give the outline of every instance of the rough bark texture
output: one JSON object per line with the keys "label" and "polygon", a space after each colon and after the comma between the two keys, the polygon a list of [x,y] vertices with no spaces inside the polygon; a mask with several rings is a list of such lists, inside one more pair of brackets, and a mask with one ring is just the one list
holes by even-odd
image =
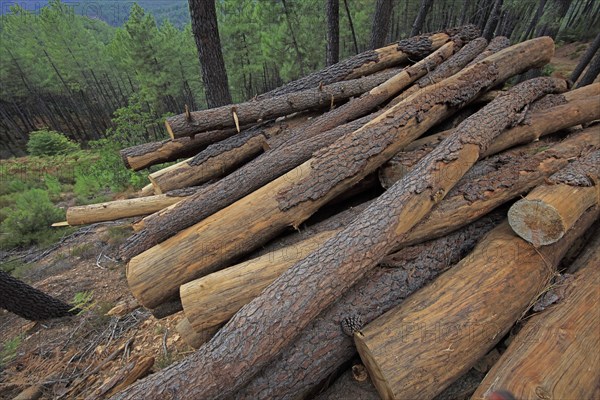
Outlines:
{"label": "rough bark texture", "polygon": [[[508,390],[518,398],[594,399],[600,380],[600,355],[596,350],[600,344],[600,315],[597,310],[598,292],[600,285],[600,276],[598,269],[600,258],[600,249],[597,242],[595,247],[589,248],[576,261],[580,270],[567,284],[566,292],[563,298],[558,304],[531,318],[512,341],[507,350],[487,375],[472,398],[477,399],[486,399],[489,392],[500,389]],[[584,366],[579,368],[573,366]]]}
{"label": "rough bark texture", "polygon": [[385,45],[386,40],[392,15],[393,5],[394,5],[392,0],[377,0],[375,7],[375,11],[373,15],[371,31],[371,35],[369,48],[374,49],[379,48]]}
{"label": "rough bark texture", "polygon": [[221,49],[218,27],[215,0],[189,0],[189,6],[191,17],[192,30],[198,51],[199,59],[202,71],[202,77],[205,90],[208,107],[210,108],[222,106],[231,103],[231,96],[229,91],[227,75]]}
{"label": "rough bark texture", "polygon": [[470,254],[456,266],[438,278],[430,285],[413,295],[410,302],[406,302],[386,313],[356,333],[354,337],[359,352],[381,397],[385,399],[425,399],[434,397],[467,371],[501,339],[546,286],[553,275],[554,268],[576,238],[582,234],[598,217],[598,209],[585,214],[576,228],[556,244],[537,250],[514,234],[506,222],[487,235]]}
{"label": "rough bark texture", "polygon": [[197,135],[192,138],[181,138],[173,140],[167,140],[142,144],[120,150],[120,154],[126,167],[137,171],[159,163],[173,161],[182,158],[190,157],[196,154],[210,144],[223,140],[235,134],[236,129],[223,130],[206,132]]}
{"label": "rough bark texture", "polygon": [[454,264],[471,251],[479,239],[499,223],[502,218],[501,213],[495,213],[447,236],[407,248],[398,253],[389,255],[375,268],[350,289],[333,305],[324,311],[307,326],[293,343],[282,351],[274,361],[253,378],[249,384],[233,396],[237,399],[287,399],[303,397],[311,391],[324,379],[348,361],[357,353],[350,334],[343,333],[343,321],[354,318],[366,324],[392,308]]}
{"label": "rough bark texture", "polygon": [[582,57],[570,76],[570,80],[575,83],[583,72],[593,57],[596,52],[600,49],[600,33],[598,33],[596,37],[592,43],[588,48]]}
{"label": "rough bark texture", "polygon": [[327,40],[326,61],[326,65],[330,66],[339,62],[339,0],[327,0],[326,5],[327,27]]}
{"label": "rough bark texture", "polygon": [[[522,107],[546,92],[559,90],[565,84],[556,80],[543,78],[514,87],[509,94],[493,102],[481,112],[466,121],[460,132],[448,140],[447,145],[431,153],[414,172],[382,195],[350,225],[302,261],[291,268],[265,289],[261,295],[245,306],[208,342],[186,361],[163,370],[152,378],[131,388],[120,398],[131,398],[141,394],[168,397],[174,389],[180,390],[179,396],[210,398],[228,395],[245,383],[276,356],[280,350],[291,343],[299,332],[369,271],[393,248],[397,237],[411,228],[437,203],[476,159],[478,155],[507,124],[515,122]],[[423,96],[434,103],[424,109],[439,109],[438,115],[443,116],[448,103],[459,104],[471,100],[482,90],[531,65],[546,61],[553,54],[553,41],[547,37],[517,45],[498,54],[448,80],[445,87],[434,85]],[[365,169],[365,176],[393,154],[398,146],[390,146],[381,158]],[[460,81],[468,76],[474,79],[473,72],[484,79]],[[361,135],[349,135],[343,139],[355,138],[360,143]],[[527,62],[514,62],[523,58],[523,52],[527,52]],[[450,170],[454,179],[442,179]],[[424,131],[416,129],[416,136]],[[281,301],[283,292],[287,296]]]}
{"label": "rough bark texture", "polygon": [[510,41],[507,37],[501,36],[497,36],[491,40],[485,50],[474,58],[467,66],[474,64],[510,46]]}
{"label": "rough bark texture", "polygon": [[414,36],[418,34],[422,31],[426,16],[433,3],[433,0],[421,0],[421,3],[417,15],[413,24],[411,32],[411,36]]}
{"label": "rough bark texture", "polygon": [[342,101],[361,94],[379,85],[394,75],[395,71],[391,71],[323,86],[279,96],[267,98],[262,100],[253,100],[243,103],[177,115],[167,118],[166,123],[167,129],[172,138],[191,136],[197,133],[209,130],[230,128],[236,126],[234,113],[237,117],[238,123],[242,125],[311,109],[330,107],[337,102]]}
{"label": "rough bark texture", "polygon": [[80,310],[75,310],[71,311],[72,307],[58,299],[48,295],[37,289],[28,285],[21,281],[0,270],[0,307],[29,320],[36,321],[62,317],[76,314]]}
{"label": "rough bark texture", "polygon": [[492,39],[497,24],[499,19],[502,6],[503,0],[494,0],[493,7],[491,11],[485,26],[481,35],[488,40]]}
{"label": "rough bark texture", "polygon": [[579,82],[577,83],[577,87],[581,87],[592,84],[600,73],[600,52],[599,50],[591,61],[588,68],[586,72]]}
{"label": "rough bark texture", "polygon": [[472,25],[466,25],[441,32],[412,37],[391,45],[375,50],[371,50],[358,54],[326,68],[289,83],[260,96],[258,98],[266,98],[316,87],[322,83],[326,85],[347,79],[352,79],[364,75],[368,75],[386,68],[404,63],[416,57],[421,58],[440,47],[453,37],[459,37],[465,40],[471,40],[479,36],[479,29]]}
{"label": "rough bark texture", "polygon": [[[567,231],[571,228],[585,211],[600,201],[600,192],[598,186],[600,179],[600,151],[594,151],[588,155],[575,161],[565,168],[548,178],[545,184],[534,189],[524,198],[513,204],[508,213],[508,221],[513,230],[522,238],[537,247],[554,243],[562,238]],[[596,137],[596,145],[600,145],[600,137]]]}

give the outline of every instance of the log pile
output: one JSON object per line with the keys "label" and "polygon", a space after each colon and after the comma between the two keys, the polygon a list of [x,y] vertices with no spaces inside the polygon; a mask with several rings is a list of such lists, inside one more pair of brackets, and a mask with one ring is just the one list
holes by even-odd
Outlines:
{"label": "log pile", "polygon": [[[181,336],[197,351],[181,362],[155,373],[116,394],[114,398],[250,398],[339,398],[352,379],[361,379],[354,392],[357,397],[401,399],[471,394],[483,378],[482,399],[498,388],[496,376],[512,391],[523,386],[505,371],[518,365],[528,368],[523,360],[538,349],[507,351],[485,379],[472,368],[512,329],[553,279],[565,253],[598,218],[600,131],[600,83],[569,91],[569,82],[559,78],[534,78],[512,87],[513,77],[548,63],[555,49],[551,38],[543,37],[512,45],[502,36],[488,42],[469,26],[407,39],[379,50],[358,55],[244,103],[177,115],[166,120],[171,139],[121,151],[127,166],[137,170],[166,160],[179,162],[150,175],[151,183],[138,198],[72,208],[66,213],[69,224],[76,225],[136,216],[135,232],[121,247],[120,256],[128,262],[126,273],[129,287],[138,301],[158,318],[183,311],[178,328]],[[585,312],[585,294],[575,295],[553,319],[562,321],[576,311]],[[583,359],[582,345],[596,339],[573,315],[573,324],[584,336],[569,354]],[[557,372],[549,375],[565,394],[578,382]],[[359,352],[362,372],[345,371]],[[594,391],[593,374],[585,376],[586,389]],[[583,267],[575,283],[591,275]]]}

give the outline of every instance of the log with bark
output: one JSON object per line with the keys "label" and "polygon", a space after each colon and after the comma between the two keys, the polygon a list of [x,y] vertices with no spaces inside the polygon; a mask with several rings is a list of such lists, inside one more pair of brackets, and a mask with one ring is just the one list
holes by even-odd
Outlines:
{"label": "log with bark", "polygon": [[[541,182],[555,171],[566,165],[570,159],[599,146],[592,146],[594,132],[588,130],[555,144],[542,141],[481,161],[453,188],[442,202],[432,210],[436,224],[419,224],[412,230],[420,239],[437,237],[448,233],[476,219]],[[180,296],[186,316],[195,329],[199,330],[224,323],[242,307],[253,299],[283,272],[342,229],[348,223],[347,219],[341,224],[327,225],[326,229],[310,234],[300,241],[294,241],[261,256],[211,274],[180,286]],[[410,233],[402,239],[407,242],[417,241]],[[404,245],[400,241],[397,246]]]}
{"label": "log with bark", "polygon": [[154,364],[154,357],[145,357],[141,356],[130,361],[109,380],[96,389],[93,395],[87,397],[86,400],[96,400],[105,398],[114,394],[122,390],[133,383],[137,380],[147,375]]}
{"label": "log with bark", "polygon": [[499,51],[504,49],[510,46],[510,41],[507,37],[501,36],[497,36],[490,40],[488,45],[485,50],[475,57],[467,66],[474,64],[498,52]]}
{"label": "log with bark", "polygon": [[[513,204],[508,213],[508,221],[513,230],[522,238],[538,247],[554,243],[562,238],[588,208],[600,203],[600,151],[594,151],[587,156],[577,160],[564,169],[554,174],[542,185],[535,188],[524,198]],[[596,142],[600,145],[600,126],[595,126],[597,133]]]}
{"label": "log with bark", "polygon": [[[589,90],[578,89],[553,98],[548,108],[531,110],[525,119],[518,125],[503,132],[494,142],[483,156],[484,157],[512,146],[537,140],[541,137],[570,127],[600,119],[600,96],[588,97]],[[386,163],[379,171],[380,182],[385,189],[398,180],[409,170],[425,155],[431,151],[443,140],[452,134],[453,130],[448,130],[416,140]]]}
{"label": "log with bark", "polygon": [[194,329],[187,318],[183,317],[176,326],[176,330],[184,341],[192,348],[197,349],[203,344],[209,340],[216,333],[220,327],[220,325],[210,329],[202,330],[198,330]]}
{"label": "log with bark", "polygon": [[558,304],[532,317],[511,342],[506,351],[486,376],[471,399],[487,399],[489,392],[500,389],[508,390],[517,398],[591,399],[596,397],[600,380],[600,354],[595,350],[600,343],[600,315],[597,311],[598,291],[600,284],[600,275],[597,270],[600,262],[600,241],[592,242],[584,253],[575,262],[578,272],[564,284],[566,288],[563,297]]}
{"label": "log with bark", "polygon": [[[410,229],[444,197],[499,132],[507,125],[517,121],[522,108],[544,94],[566,89],[566,81],[540,77],[516,86],[506,95],[492,102],[481,111],[465,121],[452,137],[422,160],[420,166],[378,198],[347,227],[306,258],[289,269],[264,290],[262,294],[244,307],[208,342],[191,357],[158,373],[152,378],[127,390],[123,398],[133,398],[141,394],[162,396],[177,387],[181,396],[209,398],[228,395],[245,383],[261,368],[265,367],[284,347],[292,343],[297,334],[377,264],[394,247],[397,237]],[[458,95],[462,103],[475,97],[479,92],[524,66],[516,59],[525,58],[534,63],[545,61],[553,52],[553,41],[548,38],[539,38],[507,49],[442,82],[426,89],[430,114],[421,116],[421,123],[445,112],[450,101]],[[289,211],[295,205],[317,202],[331,190],[321,182],[336,186],[340,181],[347,182],[361,175],[360,166],[333,168],[336,180],[323,179],[316,187],[311,174],[304,176],[300,183],[280,193],[277,206]],[[365,154],[360,138],[383,148],[381,153],[371,151],[369,160],[364,160],[363,168],[370,172],[394,153],[394,130],[385,129],[385,142],[379,144],[376,135],[349,135],[350,146],[345,148],[343,139],[309,163],[319,172],[319,178],[327,177],[327,164],[320,163],[342,150],[344,155]],[[532,45],[537,47],[535,52],[522,53]],[[404,128],[402,133],[412,139],[411,130]],[[484,79],[472,80],[474,73]],[[403,118],[414,118],[408,111]],[[405,125],[395,120],[392,126]],[[541,58],[532,59],[535,53]],[[443,93],[436,101],[435,95]],[[376,119],[371,125],[378,126]],[[369,131],[368,127],[358,131]],[[262,224],[255,224],[260,230]]]}
{"label": "log with bark", "polygon": [[[130,260],[127,270],[128,283],[135,297],[149,309],[178,295],[180,285],[221,268],[240,255],[245,254],[274,237],[288,226],[298,226],[319,208],[373,171],[400,149],[451,112],[451,108],[456,107],[475,97],[481,91],[530,65],[545,62],[553,52],[553,41],[548,38],[539,38],[506,49],[440,83],[424,89],[421,95],[416,95],[392,108],[353,133],[346,135],[308,161],[255,192]],[[564,80],[545,78],[532,81],[486,106],[504,107],[503,118],[516,118],[515,107],[548,92],[564,91],[567,87]],[[493,120],[483,112],[471,117],[465,125],[465,132],[470,129],[479,132],[493,132],[504,127],[502,119],[492,128]],[[425,209],[445,193],[444,185],[453,185],[456,181],[444,179],[438,195],[428,198],[425,190],[416,196],[430,199],[421,203],[421,209]],[[479,156],[479,145],[470,144],[459,150],[457,157]],[[471,165],[467,162],[456,164],[450,162],[444,165],[456,170],[456,179]],[[200,258],[190,255],[198,251],[203,254]],[[514,100],[514,104],[507,108],[506,103]],[[475,123],[483,125],[472,128]],[[522,58],[523,63],[515,61]]]}
{"label": "log with bark", "polygon": [[389,67],[406,63],[416,58],[421,58],[436,50],[447,42],[459,38],[463,41],[469,41],[479,36],[480,30],[472,24],[439,32],[421,35],[408,38],[382,48],[361,53],[321,70],[277,88],[258,97],[266,98],[294,92],[315,87],[322,83],[327,84],[371,74]]}
{"label": "log with bark", "polygon": [[530,306],[547,285],[554,273],[554,268],[576,238],[582,234],[598,218],[599,212],[597,208],[586,213],[574,228],[561,241],[538,250],[513,233],[506,221],[487,235],[468,256],[425,288],[411,296],[410,300],[391,310],[355,333],[354,337],[357,348],[381,397],[385,399],[426,399],[434,397],[467,371],[501,339]]}
{"label": "log with bark", "polygon": [[291,114],[315,108],[321,108],[332,107],[337,103],[362,94],[381,84],[398,72],[394,69],[375,74],[342,82],[334,83],[280,96],[273,97],[261,100],[254,100],[234,105],[230,105],[168,117],[165,122],[168,132],[172,139],[190,136],[209,130],[225,129]]}

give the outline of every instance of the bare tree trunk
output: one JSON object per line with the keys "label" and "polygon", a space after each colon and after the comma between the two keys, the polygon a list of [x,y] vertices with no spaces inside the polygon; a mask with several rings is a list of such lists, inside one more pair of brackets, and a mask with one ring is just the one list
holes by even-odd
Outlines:
{"label": "bare tree trunk", "polygon": [[351,15],[347,0],[344,0],[344,4],[349,24],[350,29],[352,34],[354,49],[355,54],[358,54],[359,52],[358,48],[357,39]]}
{"label": "bare tree trunk", "polygon": [[339,0],[327,0],[327,7],[326,11],[327,19],[327,44],[326,65],[329,66],[339,62]]}
{"label": "bare tree trunk", "polygon": [[289,8],[285,0],[281,0],[283,7],[288,27],[296,55],[296,60],[298,64],[300,71],[300,76],[304,76],[303,56],[300,50],[292,24],[290,12]]}
{"label": "bare tree trunk", "polygon": [[417,16],[413,24],[410,36],[416,36],[422,31],[426,16],[433,3],[433,0],[422,0]]}
{"label": "bare tree trunk", "polygon": [[482,36],[487,40],[491,40],[494,35],[494,32],[496,28],[500,14],[502,6],[503,0],[495,0],[492,10],[484,28]]}
{"label": "bare tree trunk", "polygon": [[592,60],[589,66],[587,71],[583,77],[576,86],[580,87],[588,85],[594,82],[594,81],[600,72],[600,51],[598,51],[595,56]]}
{"label": "bare tree trunk", "polygon": [[189,0],[189,6],[191,17],[192,29],[198,50],[200,63],[202,67],[202,77],[204,85],[208,107],[211,108],[221,106],[232,103],[231,96],[229,91],[227,75],[222,53],[218,28],[215,4],[215,0]]}
{"label": "bare tree trunk", "polygon": [[596,37],[592,44],[588,48],[580,60],[575,69],[570,76],[570,80],[575,83],[592,59],[594,55],[600,48],[600,32]]}
{"label": "bare tree trunk", "polygon": [[377,0],[372,22],[370,45],[369,49],[375,49],[384,46],[388,32],[393,8],[393,0]]}
{"label": "bare tree trunk", "polygon": [[531,21],[529,26],[522,39],[525,40],[529,38],[533,33],[536,27],[544,12],[544,9],[546,4],[546,0],[540,0],[536,13]]}

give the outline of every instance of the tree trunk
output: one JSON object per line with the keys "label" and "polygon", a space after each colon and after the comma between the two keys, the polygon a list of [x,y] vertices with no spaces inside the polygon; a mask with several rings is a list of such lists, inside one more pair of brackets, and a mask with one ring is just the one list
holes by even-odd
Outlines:
{"label": "tree trunk", "polygon": [[189,0],[189,6],[191,17],[192,30],[198,51],[199,59],[202,71],[202,78],[204,86],[208,108],[212,108],[226,105],[232,102],[229,90],[227,75],[222,53],[216,13],[215,0]]}
{"label": "tree trunk", "polygon": [[[471,253],[456,266],[438,278],[430,285],[411,296],[411,301],[403,303],[369,324],[354,335],[356,346],[381,397],[385,399],[410,399],[432,398],[467,371],[501,339],[530,306],[532,302],[547,286],[554,273],[554,269],[573,242],[592,224],[599,214],[597,208],[587,213],[571,232],[559,242],[537,250],[513,233],[507,223],[503,223],[486,236]],[[402,333],[397,335],[385,334],[390,331]]]}
{"label": "tree trunk", "polygon": [[326,61],[326,65],[330,66],[339,62],[339,0],[327,0],[326,5],[327,27],[327,38]]}
{"label": "tree trunk", "polygon": [[68,316],[76,314],[79,310],[73,310],[73,307],[19,280],[0,270],[0,307],[31,321],[37,321]]}
{"label": "tree trunk", "polygon": [[[210,398],[216,396],[226,396],[248,381],[259,369],[264,367],[308,325],[320,312],[328,307],[378,263],[394,246],[397,237],[410,229],[423,218],[476,160],[498,132],[518,119],[518,110],[544,93],[566,89],[565,81],[543,78],[514,87],[510,93],[496,100],[462,124],[460,131],[427,157],[413,173],[379,197],[351,224],[302,261],[288,270],[264,290],[262,294],[244,307],[214,337],[185,362],[167,369],[142,385],[127,391],[127,396],[166,394],[172,388],[188,387],[180,396]],[[497,54],[495,58],[456,75],[456,79],[447,79],[445,84],[433,85],[423,97],[427,98],[429,110],[412,129],[402,128],[402,139],[395,137],[393,128],[414,119],[405,101],[400,122],[394,118],[394,108],[381,116],[386,120],[382,141],[379,120],[346,137],[305,164],[300,171],[310,171],[311,165],[319,174],[308,173],[295,186],[283,185],[276,180],[271,187],[280,195],[273,205],[290,222],[306,216],[311,210],[306,204],[319,207],[333,194],[339,193],[338,188],[359,180],[392,155],[395,150],[423,132],[423,121],[436,121],[436,115],[443,117],[449,103],[459,98],[461,103],[470,100],[482,89],[488,88],[523,66],[516,55],[536,44],[540,47],[536,52],[527,51],[527,60],[535,64],[551,56],[553,47],[551,39],[544,38],[518,45]],[[332,159],[339,161],[339,154],[345,154],[348,160],[359,161],[357,154],[365,154],[365,148],[379,148],[381,152],[368,151],[362,165],[330,163]],[[271,236],[277,229],[276,225],[260,233],[263,223],[275,221],[268,216],[264,221],[253,221],[253,235]],[[237,234],[226,234],[229,242],[245,248],[247,240]],[[221,246],[221,261],[235,253]],[[412,105],[422,104],[423,99],[415,95]],[[132,265],[130,261],[128,279],[131,285]],[[251,199],[241,200],[246,206],[253,205]],[[180,281],[168,295],[176,294]],[[465,79],[465,75],[473,77],[473,71],[479,79]],[[150,300],[149,291],[144,290],[143,297]],[[193,385],[181,385],[192,377]],[[272,210],[253,210],[260,215]],[[220,230],[213,224],[209,230],[215,232]],[[278,223],[287,221],[280,217],[274,220]],[[282,292],[286,294],[285,301],[280,301]],[[334,179],[328,179],[330,172],[335,173]],[[290,179],[294,175],[287,174],[283,179]],[[199,236],[201,244],[209,243]],[[164,258],[163,265],[172,264]],[[221,230],[221,244],[225,236]],[[161,248],[168,248],[165,241]],[[314,178],[321,179],[316,185]],[[436,99],[435,94],[444,93]]]}
{"label": "tree trunk", "polygon": [[349,26],[352,36],[354,48],[354,51],[355,55],[359,53],[356,35],[353,23],[352,18],[348,4],[348,0],[343,0],[348,20]]}
{"label": "tree trunk", "polygon": [[531,21],[529,26],[522,39],[523,40],[529,39],[532,34],[534,33],[535,29],[535,28],[540,20],[544,12],[544,10],[547,0],[540,0],[538,6],[537,10]]}
{"label": "tree trunk", "polygon": [[386,39],[388,32],[394,4],[392,0],[377,0],[375,7],[375,11],[373,16],[369,49],[374,49],[382,47],[386,44]]}
{"label": "tree trunk", "polygon": [[585,74],[578,83],[576,87],[581,87],[592,84],[600,72],[600,51],[597,51],[595,56],[590,63],[588,68]]}
{"label": "tree trunk", "polygon": [[433,3],[433,0],[422,0],[419,8],[418,13],[414,22],[412,28],[410,35],[413,36],[418,35],[422,31],[423,27],[427,14]]}
{"label": "tree trunk", "polygon": [[[537,247],[552,244],[561,239],[564,235],[576,222],[586,210],[597,204],[600,199],[597,185],[600,181],[600,151],[595,151],[585,157],[574,162],[564,169],[551,176],[546,183],[534,189],[524,198],[513,204],[508,213],[508,222],[517,235]],[[596,141],[600,146],[600,137]]]}
{"label": "tree trunk", "polygon": [[583,56],[581,58],[576,67],[573,71],[569,79],[574,83],[577,81],[580,76],[584,71],[592,59],[594,55],[600,48],[600,33],[598,33],[593,41],[587,49]]}
{"label": "tree trunk", "polygon": [[[510,391],[517,398],[534,398],[544,396],[558,399],[567,398],[590,399],[595,398],[598,392],[600,357],[597,352],[592,350],[600,343],[600,315],[597,311],[598,287],[600,287],[600,275],[597,268],[600,263],[600,240],[588,245],[585,252],[576,261],[577,268],[582,268],[567,282],[564,296],[558,304],[532,317],[513,339],[507,350],[492,368],[471,399],[485,399],[487,393],[500,388]],[[573,365],[585,365],[585,368],[573,368]]]}
{"label": "tree trunk", "polygon": [[495,0],[492,9],[482,33],[482,35],[485,39],[490,40],[493,38],[501,11],[503,0]]}
{"label": "tree trunk", "polygon": [[454,28],[441,32],[409,38],[376,50],[369,50],[351,57],[324,69],[313,73],[275,89],[258,97],[260,99],[281,95],[303,90],[315,88],[322,84],[327,86],[332,83],[372,74],[378,71],[404,63],[416,58],[421,58],[436,50],[454,37],[459,37],[466,41],[476,38],[479,34],[478,29],[470,25]]}
{"label": "tree trunk", "polygon": [[392,70],[365,77],[314,88],[279,96],[211,109],[181,114],[167,118],[166,122],[167,130],[172,138],[192,136],[199,132],[217,129],[224,129],[234,127],[239,124],[243,125],[304,111],[314,108],[332,107],[337,102],[342,101],[361,94],[370,90],[384,82],[396,73]]}
{"label": "tree trunk", "polygon": [[427,69],[441,62],[452,53],[453,43],[448,43],[420,62],[405,69],[379,86],[364,94],[358,99],[352,101],[317,118],[306,128],[292,131],[287,142],[275,144],[275,150],[267,152],[210,187],[204,192],[175,208],[148,218],[144,223],[146,227],[145,232],[131,237],[124,245],[121,252],[122,257],[128,259],[167,239],[175,234],[240,199],[309,159],[315,151],[331,144],[343,135],[358,129],[381,112],[346,123],[376,107],[400,90],[424,74]]}

